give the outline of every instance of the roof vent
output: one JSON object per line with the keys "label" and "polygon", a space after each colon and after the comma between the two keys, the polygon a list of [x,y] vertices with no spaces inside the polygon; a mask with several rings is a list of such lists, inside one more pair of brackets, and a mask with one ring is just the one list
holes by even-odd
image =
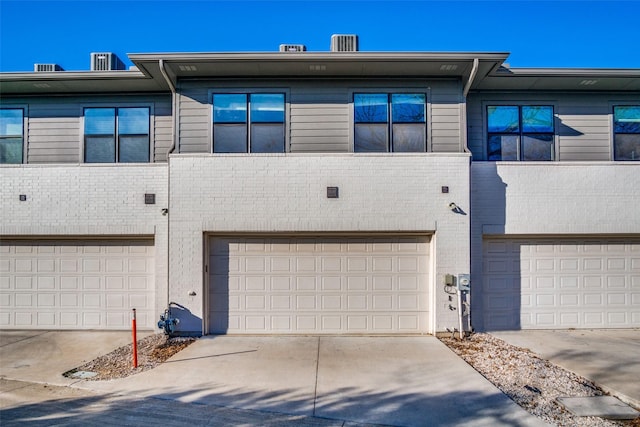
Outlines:
{"label": "roof vent", "polygon": [[302,52],[306,51],[306,46],[301,44],[280,44],[279,49],[280,52]]}
{"label": "roof vent", "polygon": [[60,65],[51,63],[35,63],[34,66],[34,72],[47,72],[64,71],[64,70]]}
{"label": "roof vent", "polygon": [[331,52],[353,52],[358,51],[358,36],[356,35],[336,34],[331,36]]}
{"label": "roof vent", "polygon": [[91,53],[91,71],[103,71],[122,70],[126,69],[124,63],[113,53]]}

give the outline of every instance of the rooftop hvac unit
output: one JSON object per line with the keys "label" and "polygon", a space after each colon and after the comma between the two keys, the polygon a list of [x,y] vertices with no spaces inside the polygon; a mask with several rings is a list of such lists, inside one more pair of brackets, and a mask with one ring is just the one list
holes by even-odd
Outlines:
{"label": "rooftop hvac unit", "polygon": [[60,65],[51,63],[38,63],[34,64],[34,72],[47,72],[64,71],[64,70]]}
{"label": "rooftop hvac unit", "polygon": [[331,52],[353,52],[358,51],[358,36],[356,35],[334,34],[331,38]]}
{"label": "rooftop hvac unit", "polygon": [[91,53],[91,71],[103,71],[122,70],[126,69],[124,63],[113,53]]}
{"label": "rooftop hvac unit", "polygon": [[306,46],[301,44],[281,44],[279,47],[279,51],[282,52],[302,52],[306,51]]}

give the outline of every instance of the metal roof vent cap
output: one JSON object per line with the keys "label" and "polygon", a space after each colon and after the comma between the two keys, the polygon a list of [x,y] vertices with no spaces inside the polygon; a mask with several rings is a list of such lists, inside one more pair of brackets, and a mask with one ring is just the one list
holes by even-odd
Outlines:
{"label": "metal roof vent cap", "polygon": [[334,34],[331,38],[331,52],[355,52],[359,50],[358,45],[358,35],[340,34]]}
{"label": "metal roof vent cap", "polygon": [[35,63],[34,66],[34,72],[49,72],[64,71],[64,70],[60,65],[52,63]]}
{"label": "metal roof vent cap", "polygon": [[280,44],[279,49],[280,52],[302,52],[306,51],[306,46],[302,44]]}
{"label": "metal roof vent cap", "polygon": [[125,64],[121,61],[119,57],[113,53],[107,52],[105,53],[91,53],[91,71],[102,71],[125,70]]}

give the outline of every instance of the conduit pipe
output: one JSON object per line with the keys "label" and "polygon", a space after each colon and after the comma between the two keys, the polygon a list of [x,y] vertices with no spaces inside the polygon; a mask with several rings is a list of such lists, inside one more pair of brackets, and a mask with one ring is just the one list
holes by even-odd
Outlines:
{"label": "conduit pipe", "polygon": [[164,60],[160,58],[159,63],[159,67],[162,74],[170,89],[172,96],[172,115],[171,136],[172,142],[167,152],[166,158],[167,166],[167,202],[166,213],[167,217],[166,256],[167,256],[166,263],[166,306],[168,307],[170,303],[170,256],[170,217],[171,212],[170,205],[171,192],[170,181],[170,155],[175,149],[177,145],[177,104],[177,94],[176,87],[168,74]]}

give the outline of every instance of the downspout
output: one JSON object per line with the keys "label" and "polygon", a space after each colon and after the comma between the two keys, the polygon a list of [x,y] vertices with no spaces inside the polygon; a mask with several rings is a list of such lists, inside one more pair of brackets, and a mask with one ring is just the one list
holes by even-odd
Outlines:
{"label": "downspout", "polygon": [[167,279],[166,300],[166,307],[169,308],[170,302],[170,217],[170,200],[171,196],[170,177],[170,155],[175,149],[177,145],[177,135],[176,131],[177,125],[177,94],[176,87],[167,73],[164,60],[160,58],[159,63],[159,67],[162,74],[170,89],[172,96],[172,116],[171,135],[172,141],[166,155],[167,167],[167,206],[166,210],[167,220],[167,233],[166,254],[167,258],[166,263],[166,275]]}
{"label": "downspout", "polygon": [[[467,111],[467,96],[476,77],[479,65],[479,59],[474,57],[472,68],[468,79],[463,89],[462,98],[462,127],[463,149],[465,153],[472,154],[468,147],[468,134]],[[463,335],[462,316],[464,312],[463,305],[466,305],[467,311],[467,323],[469,332],[473,332],[473,328],[471,318],[471,289],[467,293],[467,301],[463,302],[461,296],[461,291],[458,289],[458,309],[460,312],[460,329],[461,339]],[[469,175],[469,191],[471,191],[471,172]],[[473,242],[470,223],[470,230],[469,241]],[[469,267],[471,270],[471,253],[469,253],[469,257],[470,263]],[[471,203],[471,193],[469,196],[469,203]],[[469,167],[471,168],[471,157]],[[473,209],[470,205],[470,211]],[[471,252],[471,247],[469,249]]]}
{"label": "downspout", "polygon": [[468,147],[467,134],[467,106],[466,108],[467,100],[467,96],[473,83],[476,76],[479,64],[479,58],[474,58],[471,72],[469,77],[463,89],[462,98],[462,128],[463,150],[467,153],[471,153]]}

